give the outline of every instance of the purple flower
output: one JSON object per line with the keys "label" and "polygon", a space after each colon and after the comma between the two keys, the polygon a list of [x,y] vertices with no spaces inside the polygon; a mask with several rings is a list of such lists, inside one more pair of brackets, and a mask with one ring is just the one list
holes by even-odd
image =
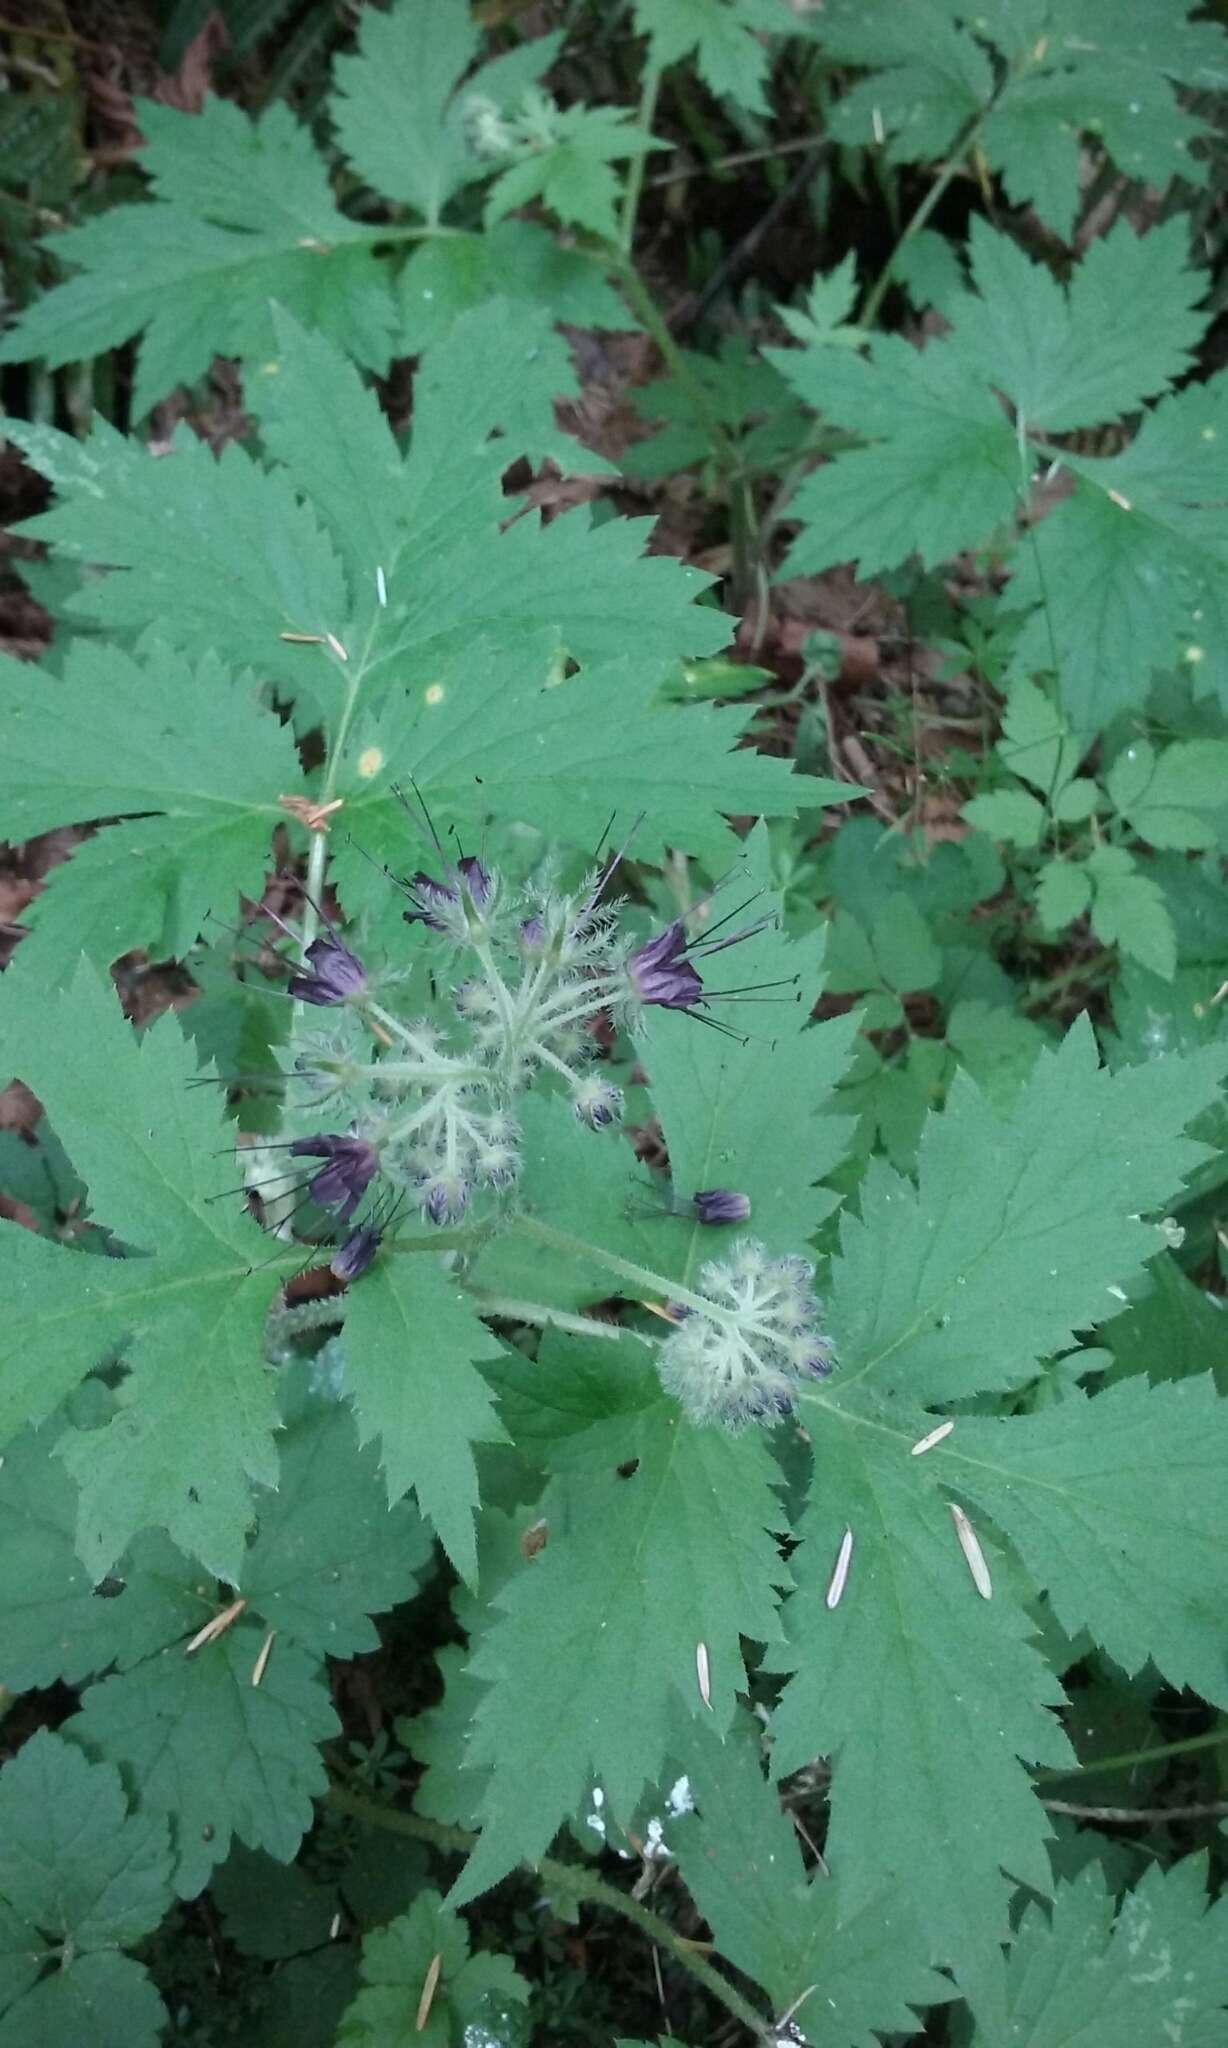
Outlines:
{"label": "purple flower", "polygon": [[350,1282],[370,1266],[380,1245],[382,1233],[373,1223],[367,1223],[354,1227],[336,1250],[329,1262],[329,1269],[338,1280]]}
{"label": "purple flower", "polygon": [[379,1154],[372,1144],[356,1135],[326,1134],[293,1141],[287,1149],[293,1157],[320,1157],[327,1163],[311,1175],[307,1184],[309,1195],[320,1207],[335,1209],[340,1221],[348,1224],[379,1167]]}
{"label": "purple flower", "polygon": [[476,856],[466,856],[459,859],[453,882],[440,882],[421,870],[417,871],[406,886],[413,908],[402,915],[407,922],[422,922],[438,933],[455,932],[455,917],[450,915],[467,900],[480,913],[485,907],[492,893],[493,877]]}
{"label": "purple flower", "polygon": [[[663,931],[630,952],[624,967],[634,995],[640,1002],[688,1012],[713,999],[707,995],[695,961],[737,944],[763,930],[772,920],[767,917],[722,937],[698,935],[689,937],[681,920],[674,920]],[[717,991],[716,995],[743,995],[745,990]],[[766,988],[782,984],[767,983]],[[798,978],[789,977],[790,985]]]}
{"label": "purple flower", "polygon": [[692,1199],[695,1216],[700,1223],[706,1225],[725,1225],[744,1222],[750,1218],[751,1204],[748,1195],[723,1188],[696,1192]]}
{"label": "purple flower", "polygon": [[366,973],[360,961],[331,931],[327,936],[318,937],[306,949],[306,959],[311,972],[296,972],[290,979],[287,992],[296,999],[319,1006],[337,1005],[366,988]]}
{"label": "purple flower", "polygon": [[703,998],[703,986],[699,973],[685,957],[688,945],[687,935],[681,922],[676,920],[661,933],[632,951],[627,960],[627,970],[634,992],[643,1003],[684,1010],[692,1008]]}
{"label": "purple flower", "polygon": [[534,914],[521,921],[519,928],[520,941],[526,951],[535,952],[540,950],[545,941],[546,929],[544,920],[540,915]]}

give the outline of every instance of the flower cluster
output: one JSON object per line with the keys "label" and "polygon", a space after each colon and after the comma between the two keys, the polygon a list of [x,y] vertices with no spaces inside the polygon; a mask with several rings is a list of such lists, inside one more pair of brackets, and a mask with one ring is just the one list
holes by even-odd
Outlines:
{"label": "flower cluster", "polygon": [[[548,877],[519,892],[477,855],[450,861],[436,841],[442,873],[391,877],[407,899],[404,920],[441,951],[434,983],[464,961],[443,1018],[400,1015],[387,977],[372,973],[321,911],[324,932],[307,943],[286,992],[319,1019],[297,1031],[289,1071],[319,1109],[328,1108],[328,1128],[296,1137],[283,1147],[292,1161],[319,1161],[287,1194],[330,1214],[338,1226],[375,1229],[358,1215],[370,1191],[412,1202],[426,1222],[456,1225],[479,1190],[501,1192],[514,1183],[521,1164],[517,1098],[544,1076],[563,1089],[580,1124],[597,1132],[618,1122],[623,1097],[605,1069],[595,1023],[604,1015],[631,1029],[652,1007],[695,1015],[713,999],[702,978],[706,959],[761,928],[761,923],[720,936],[690,933],[680,918],[640,941],[629,940],[605,894],[618,858],[595,870],[573,892],[558,890]],[[694,1195],[691,1213],[706,1225],[743,1222],[750,1213],[747,1197],[715,1188]]]}
{"label": "flower cluster", "polygon": [[659,1370],[662,1383],[696,1422],[720,1421],[735,1427],[751,1420],[772,1420],[791,1411],[801,1386],[832,1371],[832,1349],[819,1324],[819,1304],[813,1290],[814,1268],[798,1256],[772,1257],[758,1240],[742,1239],[727,1259],[707,1261],[700,1270],[698,1298],[693,1306],[670,1304],[677,1325],[660,1349]]}

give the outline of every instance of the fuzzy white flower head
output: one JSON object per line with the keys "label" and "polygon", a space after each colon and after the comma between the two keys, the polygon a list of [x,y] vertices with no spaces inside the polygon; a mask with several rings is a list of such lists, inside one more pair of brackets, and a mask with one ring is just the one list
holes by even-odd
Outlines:
{"label": "fuzzy white flower head", "polygon": [[747,1239],[737,1245],[728,1259],[707,1261],[700,1270],[699,1291],[711,1305],[709,1310],[691,1309],[662,1347],[658,1366],[662,1383],[695,1422],[721,1421],[734,1428],[754,1419],[770,1421],[791,1409],[799,1389],[809,1380],[829,1374],[832,1364],[831,1348],[818,1324],[819,1304],[813,1290],[813,1266],[800,1256],[771,1257],[759,1241]]}

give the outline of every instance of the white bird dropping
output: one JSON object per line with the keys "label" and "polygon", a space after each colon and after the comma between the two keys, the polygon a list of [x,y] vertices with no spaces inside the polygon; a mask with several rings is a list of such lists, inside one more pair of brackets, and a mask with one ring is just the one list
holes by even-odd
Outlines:
{"label": "white bird dropping", "polygon": [[847,1583],[854,1546],[854,1535],[850,1526],[845,1527],[825,1596],[826,1605],[829,1610],[834,1610],[842,1599]]}
{"label": "white bird dropping", "polygon": [[952,1502],[949,1506],[959,1544],[977,1591],[983,1599],[988,1600],[992,1597],[992,1583],[987,1563],[978,1538],[967,1516],[961,1507]]}
{"label": "white bird dropping", "polygon": [[382,566],[377,565],[375,572],[378,602],[381,608],[385,608],[387,604],[387,595],[385,573]]}

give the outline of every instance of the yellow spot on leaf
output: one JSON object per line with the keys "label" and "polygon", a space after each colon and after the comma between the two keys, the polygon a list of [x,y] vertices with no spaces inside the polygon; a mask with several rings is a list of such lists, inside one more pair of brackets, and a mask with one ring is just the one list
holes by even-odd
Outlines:
{"label": "yellow spot on leaf", "polygon": [[364,779],[371,779],[376,776],[385,763],[385,755],[379,747],[372,746],[363,751],[358,761],[358,773]]}
{"label": "yellow spot on leaf", "polygon": [[426,705],[435,706],[442,702],[445,695],[445,690],[443,685],[437,682],[428,686],[423,694]]}

